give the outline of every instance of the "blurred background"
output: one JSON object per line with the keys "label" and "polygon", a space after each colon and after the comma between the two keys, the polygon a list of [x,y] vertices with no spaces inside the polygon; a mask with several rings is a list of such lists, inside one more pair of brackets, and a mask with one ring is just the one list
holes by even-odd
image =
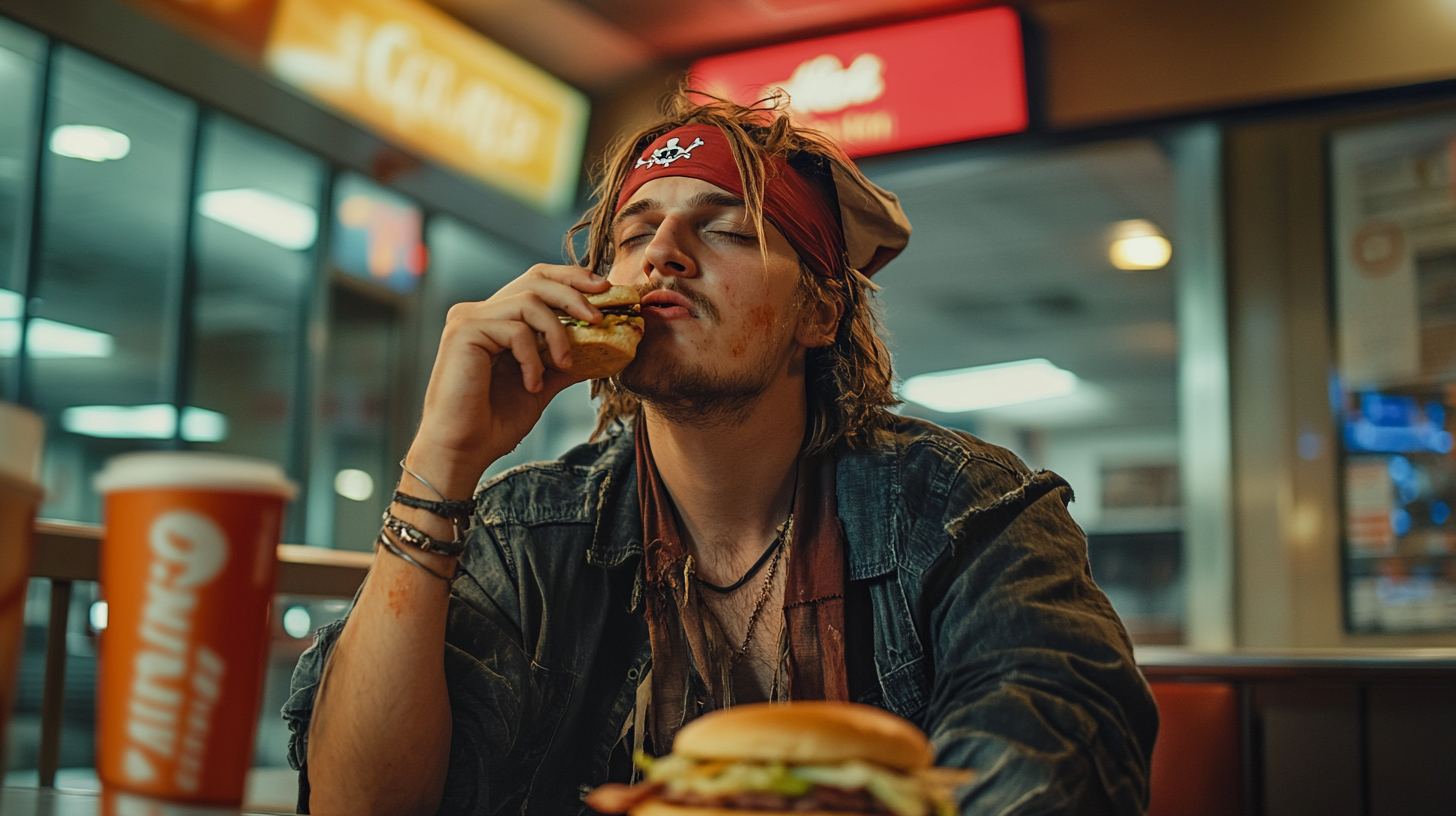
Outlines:
{"label": "blurred background", "polygon": [[[745,101],[782,87],[798,119],[841,137],[869,177],[900,196],[916,231],[907,252],[877,276],[906,413],[971,432],[1071,481],[1093,571],[1139,646],[1198,650],[1456,647],[1456,464],[1451,437],[1456,394],[1456,6],[1452,0],[1162,0],[1030,0],[1009,6],[968,0],[114,0],[0,0],[0,396],[33,407],[47,419],[44,518],[99,523],[101,506],[90,480],[106,457],[138,449],[214,449],[276,460],[303,488],[285,523],[289,543],[367,552],[412,432],[447,308],[486,297],[536,262],[560,262],[562,234],[588,204],[588,173],[615,133],[651,120],[663,94],[682,80]],[[87,583],[72,598],[61,781],[91,785],[95,633],[105,626],[105,600]],[[256,763],[286,789],[285,731],[277,716],[292,665],[315,629],[348,608],[340,599],[280,598]],[[34,784],[48,587],[36,580],[6,784]],[[587,438],[596,415],[583,385],[564,393],[518,450],[491,471],[555,455]]]}

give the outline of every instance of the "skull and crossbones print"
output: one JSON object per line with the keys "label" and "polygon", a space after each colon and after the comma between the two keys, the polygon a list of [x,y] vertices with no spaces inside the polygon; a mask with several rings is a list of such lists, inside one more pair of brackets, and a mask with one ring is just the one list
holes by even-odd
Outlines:
{"label": "skull and crossbones print", "polygon": [[650,158],[645,159],[639,158],[636,163],[636,168],[649,167],[655,164],[667,167],[679,159],[691,159],[692,151],[705,143],[699,138],[695,138],[693,142],[685,148],[679,145],[679,137],[673,137],[668,140],[664,146],[653,151]]}

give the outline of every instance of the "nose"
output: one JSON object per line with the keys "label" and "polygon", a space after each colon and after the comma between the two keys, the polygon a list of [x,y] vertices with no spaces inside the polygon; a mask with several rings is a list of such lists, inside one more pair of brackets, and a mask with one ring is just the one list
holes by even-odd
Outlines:
{"label": "nose", "polygon": [[675,218],[668,218],[661,223],[645,251],[643,257],[643,273],[651,279],[654,272],[663,277],[695,277],[697,273],[696,264],[692,254],[687,245],[686,224]]}

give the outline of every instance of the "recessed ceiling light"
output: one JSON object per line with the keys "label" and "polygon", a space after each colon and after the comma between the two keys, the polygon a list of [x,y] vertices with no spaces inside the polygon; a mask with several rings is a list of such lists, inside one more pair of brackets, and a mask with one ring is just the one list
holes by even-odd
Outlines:
{"label": "recessed ceiling light", "polygon": [[[62,428],[74,434],[103,438],[170,439],[177,431],[177,412],[175,406],[163,404],[133,406],[105,405],[73,406],[62,411],[60,417]],[[197,442],[217,442],[226,438],[228,422],[225,416],[215,411],[189,406],[182,411],[181,431],[183,440]]]}
{"label": "recessed ceiling light", "polygon": [[373,495],[374,483],[370,474],[362,470],[350,468],[337,471],[334,483],[336,493],[345,498],[360,502],[368,500]]}
{"label": "recessed ceiling light", "polygon": [[199,197],[199,212],[206,217],[292,251],[312,248],[317,236],[318,214],[313,208],[264,190],[249,188],[208,191]]}
{"label": "recessed ceiling light", "polygon": [[1172,250],[1171,243],[1152,222],[1140,219],[1119,222],[1113,227],[1109,255],[1111,262],[1116,268],[1127,271],[1153,270],[1165,267],[1171,258]]}
{"label": "recessed ceiling light", "polygon": [[1035,401],[1067,395],[1077,388],[1078,378],[1071,372],[1060,368],[1044,359],[1038,358],[993,365],[981,366],[917,375],[905,381],[900,391],[902,397],[936,411],[944,413],[960,413]]}
{"label": "recessed ceiling light", "polygon": [[294,639],[303,639],[313,630],[311,616],[306,607],[294,606],[286,610],[282,619],[282,625],[285,632]]}
{"label": "recessed ceiling light", "polygon": [[129,154],[131,143],[129,137],[122,133],[106,127],[95,125],[68,124],[56,127],[52,132],[49,144],[50,150],[57,155],[95,162],[102,162],[122,159]]}

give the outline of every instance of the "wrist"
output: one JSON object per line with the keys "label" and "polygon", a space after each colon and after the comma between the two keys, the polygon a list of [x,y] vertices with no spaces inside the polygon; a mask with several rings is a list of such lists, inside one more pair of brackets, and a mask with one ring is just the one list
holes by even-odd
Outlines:
{"label": "wrist", "polygon": [[400,492],[419,498],[434,500],[467,500],[473,496],[476,485],[489,462],[472,461],[437,450],[424,451],[417,441],[402,461],[403,471],[399,487]]}

